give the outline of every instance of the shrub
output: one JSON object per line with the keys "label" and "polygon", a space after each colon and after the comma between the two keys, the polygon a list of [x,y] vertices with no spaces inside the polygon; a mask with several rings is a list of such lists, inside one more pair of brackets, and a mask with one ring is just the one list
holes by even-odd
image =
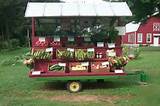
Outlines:
{"label": "shrub", "polygon": [[134,50],[134,54],[136,59],[139,57],[140,53],[140,49],[139,48],[135,48]]}
{"label": "shrub", "polygon": [[18,47],[19,47],[20,43],[18,39],[10,39],[12,40],[1,41],[0,44],[0,49],[14,49]]}
{"label": "shrub", "polygon": [[123,55],[125,56],[129,56],[127,57],[137,59],[138,58],[140,54],[140,50],[139,47],[135,46],[124,46],[123,49]]}
{"label": "shrub", "polygon": [[11,39],[9,42],[12,47],[11,48],[13,49],[19,47],[20,43],[18,39]]}
{"label": "shrub", "polygon": [[1,64],[1,65],[6,66],[11,65],[15,65],[19,63],[22,63],[24,59],[24,55],[20,55],[22,56],[16,56],[2,61]]}
{"label": "shrub", "polygon": [[0,48],[3,49],[7,49],[11,47],[10,43],[8,42],[10,41],[1,41],[0,44]]}

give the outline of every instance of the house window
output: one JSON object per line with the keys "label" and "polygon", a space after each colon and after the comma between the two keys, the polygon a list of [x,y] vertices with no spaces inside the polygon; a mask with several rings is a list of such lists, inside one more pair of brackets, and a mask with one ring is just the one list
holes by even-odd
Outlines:
{"label": "house window", "polygon": [[128,42],[131,42],[131,34],[128,34]]}
{"label": "house window", "polygon": [[160,23],[153,23],[153,31],[160,31]]}
{"label": "house window", "polygon": [[138,33],[138,43],[142,43],[142,38],[143,34],[142,33]]}
{"label": "house window", "polygon": [[147,43],[151,43],[151,39],[152,35],[151,33],[147,33],[146,36],[146,41]]}
{"label": "house window", "polygon": [[135,34],[133,32],[132,34],[128,34],[128,42],[133,43],[135,42]]}

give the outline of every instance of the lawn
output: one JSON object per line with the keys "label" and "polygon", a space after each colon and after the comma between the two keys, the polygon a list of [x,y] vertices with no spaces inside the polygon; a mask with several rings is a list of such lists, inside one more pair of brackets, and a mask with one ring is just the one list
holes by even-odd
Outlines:
{"label": "lawn", "polygon": [[126,70],[130,71],[134,71],[141,70],[145,71],[149,76],[147,85],[143,85],[139,84],[136,76],[130,77],[122,77],[114,79],[110,79],[104,83],[100,84],[93,82],[88,82],[84,83],[84,91],[77,93],[70,93],[66,91],[63,82],[53,82],[52,79],[48,80],[48,79],[41,80],[37,79],[32,79],[28,77],[28,69],[24,65],[20,63],[14,64],[4,64],[4,61],[12,59],[16,56],[20,56],[28,51],[28,49],[21,49],[15,50],[8,52],[0,52],[0,106],[156,106],[160,105],[160,97],[159,93],[160,89],[160,61],[159,63],[160,57],[160,48],[141,48],[142,50],[140,57],[136,60],[132,61],[126,66]]}

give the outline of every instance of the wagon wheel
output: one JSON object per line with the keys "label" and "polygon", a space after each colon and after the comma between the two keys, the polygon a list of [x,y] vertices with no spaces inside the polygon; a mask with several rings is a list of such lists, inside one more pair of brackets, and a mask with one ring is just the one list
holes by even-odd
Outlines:
{"label": "wagon wheel", "polygon": [[72,93],[74,93],[78,92],[82,89],[82,85],[80,81],[69,81],[67,84],[67,90]]}

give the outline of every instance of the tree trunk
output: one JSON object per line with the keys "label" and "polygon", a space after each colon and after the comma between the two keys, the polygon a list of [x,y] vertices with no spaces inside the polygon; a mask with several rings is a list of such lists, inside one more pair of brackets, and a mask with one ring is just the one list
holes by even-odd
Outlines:
{"label": "tree trunk", "polygon": [[27,32],[28,43],[29,49],[31,47],[31,43],[30,32],[29,28],[28,27]]}
{"label": "tree trunk", "polygon": [[4,41],[5,40],[4,27],[1,27],[1,40]]}
{"label": "tree trunk", "polygon": [[10,32],[9,26],[7,21],[6,23],[5,26],[5,40],[9,40]]}

